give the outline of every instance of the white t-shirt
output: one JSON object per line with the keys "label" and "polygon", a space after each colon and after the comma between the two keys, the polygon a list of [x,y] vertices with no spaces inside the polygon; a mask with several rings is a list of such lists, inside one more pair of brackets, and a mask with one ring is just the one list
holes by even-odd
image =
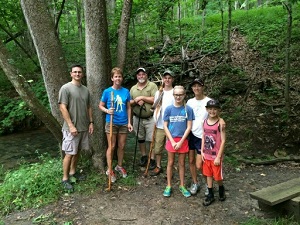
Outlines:
{"label": "white t-shirt", "polygon": [[[160,129],[163,129],[163,122],[164,124],[163,118],[164,112],[167,107],[168,106],[173,104],[174,103],[173,90],[172,88],[171,90],[165,91],[164,89],[163,93],[164,92],[162,100],[162,104],[161,105],[160,110],[155,110],[153,116],[156,123],[156,127]],[[159,95],[159,91],[158,91],[155,93],[154,102],[158,99]]]}
{"label": "white t-shirt", "polygon": [[195,120],[193,120],[192,128],[191,132],[192,130],[193,135],[199,138],[202,138],[203,130],[203,124],[204,120],[208,117],[208,114],[205,107],[208,101],[212,99],[206,96],[205,98],[201,100],[197,100],[195,97],[187,101],[187,105],[191,107],[193,109],[195,117]]}

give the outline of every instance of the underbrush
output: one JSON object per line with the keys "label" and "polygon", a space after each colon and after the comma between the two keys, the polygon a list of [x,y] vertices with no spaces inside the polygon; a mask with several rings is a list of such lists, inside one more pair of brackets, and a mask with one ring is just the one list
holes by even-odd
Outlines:
{"label": "underbrush", "polygon": [[274,219],[261,219],[253,217],[254,218],[249,219],[249,220],[242,223],[240,224],[243,225],[288,225],[298,225],[299,223],[295,221],[292,217],[282,217]]}

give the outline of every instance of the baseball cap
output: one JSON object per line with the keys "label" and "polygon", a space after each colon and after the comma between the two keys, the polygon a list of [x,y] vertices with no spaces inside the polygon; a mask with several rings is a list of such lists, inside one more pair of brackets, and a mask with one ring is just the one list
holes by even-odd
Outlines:
{"label": "baseball cap", "polygon": [[169,75],[173,77],[174,77],[174,75],[172,71],[170,70],[165,70],[165,73],[164,71],[163,76]]}
{"label": "baseball cap", "polygon": [[140,67],[136,70],[136,74],[137,74],[141,71],[143,71],[145,74],[146,72],[145,68],[141,67]]}
{"label": "baseball cap", "polygon": [[212,107],[221,108],[220,104],[218,100],[212,100],[214,99],[210,100],[209,100],[206,105],[206,107]]}
{"label": "baseball cap", "polygon": [[195,84],[199,84],[200,86],[204,86],[204,80],[200,78],[196,78],[191,84],[190,86],[193,86]]}

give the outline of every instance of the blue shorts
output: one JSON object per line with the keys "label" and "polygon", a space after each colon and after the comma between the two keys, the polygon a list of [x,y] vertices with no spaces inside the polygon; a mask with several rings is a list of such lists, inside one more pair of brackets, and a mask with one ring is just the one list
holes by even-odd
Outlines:
{"label": "blue shorts", "polygon": [[188,140],[189,150],[195,150],[197,153],[198,154],[200,155],[201,153],[201,149],[202,139],[195,136],[194,136],[192,132],[191,131],[188,137]]}

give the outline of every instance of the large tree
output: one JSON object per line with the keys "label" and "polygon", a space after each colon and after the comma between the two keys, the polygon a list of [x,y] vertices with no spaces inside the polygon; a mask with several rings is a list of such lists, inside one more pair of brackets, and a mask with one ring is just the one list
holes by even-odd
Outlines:
{"label": "large tree", "polygon": [[121,19],[118,31],[118,47],[117,52],[118,50],[117,57],[117,64],[123,71],[125,64],[126,54],[127,40],[129,29],[130,18],[132,6],[132,0],[124,0],[123,6]]}
{"label": "large tree", "polygon": [[100,112],[98,106],[100,97],[103,91],[108,85],[110,82],[110,71],[112,66],[109,45],[108,27],[106,13],[106,4],[105,0],[84,0],[85,16],[86,56],[87,78],[87,84],[92,96],[93,107],[95,126],[95,131],[92,138],[93,152],[94,150],[93,158],[94,166],[101,169],[104,169],[103,161],[104,155],[106,148],[106,136],[104,130],[105,123],[104,122],[104,114]]}
{"label": "large tree", "polygon": [[52,113],[57,120],[62,124],[62,118],[57,104],[58,94],[59,90],[62,85],[68,81],[68,71],[67,66],[61,45],[55,29],[55,25],[53,21],[50,13],[47,7],[47,2],[44,0],[21,0],[21,5],[24,16],[33,41],[36,49],[42,72],[49,100]]}
{"label": "large tree", "polygon": [[13,85],[20,96],[27,104],[32,112],[42,121],[51,132],[59,143],[62,139],[61,127],[57,121],[50,113],[41,103],[30,88],[25,78],[15,69],[13,65],[13,61],[10,56],[5,47],[0,39],[0,65],[8,78]]}

